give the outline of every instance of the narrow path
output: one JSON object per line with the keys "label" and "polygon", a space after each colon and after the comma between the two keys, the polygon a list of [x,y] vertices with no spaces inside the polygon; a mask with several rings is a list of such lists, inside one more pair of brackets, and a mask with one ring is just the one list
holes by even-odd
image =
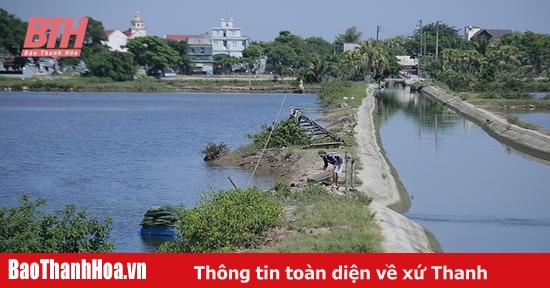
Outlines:
{"label": "narrow path", "polygon": [[374,198],[369,207],[375,212],[378,225],[382,228],[382,233],[385,238],[382,245],[385,252],[437,252],[442,251],[439,243],[431,233],[415,222],[397,212],[406,212],[411,203],[406,192],[399,190],[397,176],[389,161],[384,155],[378,135],[374,117],[376,102],[374,95],[377,89],[377,85],[369,85],[366,90],[367,95],[358,111],[358,124],[355,129],[356,136],[359,148],[359,155],[362,165],[362,169],[358,171],[358,177],[365,183],[357,189]]}

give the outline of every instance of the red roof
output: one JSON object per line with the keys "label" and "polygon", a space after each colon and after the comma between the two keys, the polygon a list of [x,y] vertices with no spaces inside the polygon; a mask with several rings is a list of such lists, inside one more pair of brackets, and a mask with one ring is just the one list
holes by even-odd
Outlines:
{"label": "red roof", "polygon": [[108,36],[114,32],[115,31],[117,30],[104,30],[105,34]]}
{"label": "red roof", "polygon": [[196,38],[200,36],[198,35],[184,35],[170,34],[166,34],[165,37],[165,39],[169,40],[182,41],[187,41],[188,38]]}
{"label": "red roof", "polygon": [[132,33],[131,29],[128,29],[128,30],[121,32],[124,34],[128,37],[129,37],[133,34]]}

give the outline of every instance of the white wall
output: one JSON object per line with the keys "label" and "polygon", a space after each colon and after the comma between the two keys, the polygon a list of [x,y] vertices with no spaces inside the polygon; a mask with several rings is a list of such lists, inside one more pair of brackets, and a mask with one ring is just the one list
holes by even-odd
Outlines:
{"label": "white wall", "polygon": [[104,44],[106,44],[111,47],[111,50],[116,51],[120,51],[125,52],[128,50],[125,48],[121,48],[121,46],[124,47],[127,43],[127,41],[128,37],[118,30],[116,30],[108,36],[109,40],[108,42],[104,42]]}

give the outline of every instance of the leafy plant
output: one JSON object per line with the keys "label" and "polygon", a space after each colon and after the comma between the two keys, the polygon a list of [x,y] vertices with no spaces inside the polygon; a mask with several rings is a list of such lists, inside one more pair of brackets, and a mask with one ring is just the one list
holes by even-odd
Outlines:
{"label": "leafy plant", "polygon": [[77,211],[74,205],[67,205],[64,210],[56,210],[54,216],[38,209],[46,204],[46,200],[40,199],[31,202],[28,195],[23,195],[19,200],[20,206],[9,209],[0,206],[0,252],[62,253],[95,252],[113,252],[114,244],[108,241],[109,234],[112,229],[112,222],[111,218],[105,218],[103,223],[93,217],[88,219],[86,209]]}
{"label": "leafy plant", "polygon": [[267,144],[266,148],[277,148],[288,147],[294,145],[307,145],[312,141],[312,137],[305,132],[299,124],[295,123],[293,119],[287,119],[273,124],[273,126],[265,124],[261,125],[263,131],[255,134],[247,134],[246,137],[253,140],[253,144],[259,147],[264,147],[269,137],[269,141]]}
{"label": "leafy plant", "polygon": [[191,209],[180,209],[180,220],[177,224],[179,240],[174,242],[166,242],[161,245],[159,252],[207,252],[234,251],[240,248],[253,248],[265,241],[265,231],[280,225],[283,216],[282,207],[267,195],[256,187],[246,189],[224,190],[217,192],[203,192],[199,205]]}

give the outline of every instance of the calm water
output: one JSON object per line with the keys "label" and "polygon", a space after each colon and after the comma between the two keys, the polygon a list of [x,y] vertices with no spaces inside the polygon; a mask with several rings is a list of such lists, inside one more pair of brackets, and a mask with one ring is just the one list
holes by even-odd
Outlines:
{"label": "calm water", "polygon": [[535,124],[545,129],[550,131],[550,111],[542,111],[536,110],[538,111],[519,111],[508,113],[513,116],[517,116],[519,120]]}
{"label": "calm water", "polygon": [[[428,98],[401,90],[393,93],[386,93],[380,105],[381,137],[383,145],[391,162],[395,167],[412,200],[412,207],[405,215],[433,232],[446,252],[550,252],[550,163],[536,160],[508,148],[489,136],[481,128],[459,116]],[[547,118],[549,114],[543,114],[537,117]]]}
{"label": "calm water", "polygon": [[[225,142],[232,150],[250,142],[244,134],[260,132],[262,123],[274,123],[284,98],[283,94],[208,94],[196,93],[168,94],[20,93],[0,93],[0,206],[14,206],[21,195],[27,193],[34,199],[39,197],[47,200],[49,209],[62,208],[67,204],[75,204],[78,208],[87,207],[90,215],[102,217],[107,216],[115,220],[111,236],[118,252],[155,251],[160,240],[138,236],[139,225],[147,209],[153,205],[180,204],[191,207],[196,204],[200,192],[209,189],[231,189],[232,185],[226,177],[231,176],[240,187],[245,187],[251,174],[234,167],[213,167],[204,162],[200,153],[208,141]],[[291,105],[310,109],[305,113],[314,119],[320,116],[315,95],[288,95],[278,120],[287,119]],[[273,184],[275,175],[255,175],[252,185],[267,188]]]}

